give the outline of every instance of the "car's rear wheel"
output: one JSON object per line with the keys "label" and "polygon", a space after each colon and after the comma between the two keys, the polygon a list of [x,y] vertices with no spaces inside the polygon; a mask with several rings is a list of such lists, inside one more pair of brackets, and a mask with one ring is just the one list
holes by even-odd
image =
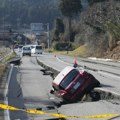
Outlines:
{"label": "car's rear wheel", "polygon": [[100,94],[97,92],[93,90],[89,93],[85,94],[83,99],[81,100],[84,101],[90,101],[88,102],[96,101],[100,100]]}
{"label": "car's rear wheel", "polygon": [[53,94],[54,94],[54,90],[50,90],[50,93]]}

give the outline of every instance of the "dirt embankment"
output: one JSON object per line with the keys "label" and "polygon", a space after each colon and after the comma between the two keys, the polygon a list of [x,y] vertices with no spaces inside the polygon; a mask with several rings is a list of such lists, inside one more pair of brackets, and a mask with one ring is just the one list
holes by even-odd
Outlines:
{"label": "dirt embankment", "polygon": [[[9,66],[5,66],[4,64],[0,64],[0,103],[3,104],[4,104],[4,96],[5,98],[4,93],[5,89],[6,81],[9,71]],[[4,120],[4,110],[2,109],[0,109],[0,120]]]}
{"label": "dirt embankment", "polygon": [[88,56],[99,57],[104,57],[114,59],[120,59],[120,41],[119,43],[120,37],[120,1],[116,0],[103,0],[105,1],[94,3],[94,4],[89,6],[86,11],[81,12],[80,19],[80,20],[74,23],[73,27],[73,31],[76,31],[74,42],[74,44],[79,45],[79,46],[84,44],[88,46],[89,50],[89,52]]}
{"label": "dirt embankment", "polygon": [[107,51],[105,54],[105,58],[113,59],[116,60],[120,60],[120,43],[119,45],[115,47],[112,51]]}

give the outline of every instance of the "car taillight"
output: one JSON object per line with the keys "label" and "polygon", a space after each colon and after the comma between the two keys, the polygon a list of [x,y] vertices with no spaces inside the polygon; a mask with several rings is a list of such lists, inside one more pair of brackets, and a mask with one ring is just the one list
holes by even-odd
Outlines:
{"label": "car taillight", "polygon": [[58,96],[62,96],[66,94],[66,91],[62,90],[60,90],[58,94]]}
{"label": "car taillight", "polygon": [[62,96],[66,93],[61,93],[61,97]]}

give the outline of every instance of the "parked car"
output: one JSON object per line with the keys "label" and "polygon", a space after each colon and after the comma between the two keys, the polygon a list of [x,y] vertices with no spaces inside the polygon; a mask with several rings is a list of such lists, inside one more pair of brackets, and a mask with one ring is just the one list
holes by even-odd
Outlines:
{"label": "parked car", "polygon": [[20,53],[22,50],[23,45],[19,45],[18,50]]}
{"label": "parked car", "polygon": [[96,79],[94,76],[87,72],[83,70],[80,70],[76,68],[68,66],[69,67],[64,68],[56,77],[53,81],[52,84],[53,90],[51,90],[51,93],[56,95],[56,96],[61,98],[65,101],[70,102],[74,102],[80,100],[81,100],[85,93],[86,94],[90,93],[90,91],[91,91],[96,87],[100,86],[100,82],[97,80]]}
{"label": "parked car", "polygon": [[35,54],[42,54],[43,52],[43,47],[40,45],[34,45],[32,49],[31,50],[32,53]]}
{"label": "parked car", "polygon": [[28,55],[31,56],[31,47],[29,46],[23,46],[22,49],[22,53],[23,57],[24,55]]}
{"label": "parked car", "polygon": [[19,45],[17,44],[15,44],[14,47],[14,49],[18,49]]}

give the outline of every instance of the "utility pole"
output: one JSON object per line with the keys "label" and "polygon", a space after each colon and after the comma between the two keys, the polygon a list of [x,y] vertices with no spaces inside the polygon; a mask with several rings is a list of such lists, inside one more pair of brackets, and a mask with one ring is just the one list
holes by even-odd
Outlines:
{"label": "utility pole", "polygon": [[7,1],[4,0],[3,7],[3,43],[5,46],[5,2]]}
{"label": "utility pole", "polygon": [[49,23],[47,23],[47,36],[48,42],[47,40],[48,44],[48,50],[50,47],[50,32]]}

